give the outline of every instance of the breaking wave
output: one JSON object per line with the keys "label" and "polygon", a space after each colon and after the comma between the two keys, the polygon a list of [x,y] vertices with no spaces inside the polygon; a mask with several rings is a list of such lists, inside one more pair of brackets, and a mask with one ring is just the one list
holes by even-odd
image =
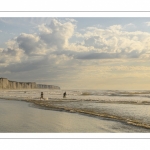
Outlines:
{"label": "breaking wave", "polygon": [[40,94],[41,90],[22,90],[18,91],[14,90],[2,90],[4,91],[0,91],[0,98],[2,99],[15,100],[20,100],[30,102],[32,107],[35,107],[45,109],[49,109],[61,111],[66,111],[72,113],[78,113],[95,117],[101,117],[118,121],[128,124],[150,129],[150,117],[149,119],[150,114],[149,110],[150,100],[150,91],[132,91],[110,90],[103,90],[105,91],[99,90],[67,90],[66,89],[67,94],[66,98],[63,98],[63,93],[65,90],[42,90],[44,93],[44,99],[40,101]]}
{"label": "breaking wave", "polygon": [[60,106],[51,103],[40,101],[34,101],[32,107],[48,109],[62,111],[64,111],[72,113],[77,113],[81,114],[86,115],[97,117],[105,118],[110,119],[121,122],[131,125],[132,125],[145,128],[150,129],[150,124],[148,124],[134,118],[119,116],[120,115],[115,115],[108,113],[106,113],[98,111],[94,111],[94,109],[82,108],[66,107],[62,106],[58,105]]}

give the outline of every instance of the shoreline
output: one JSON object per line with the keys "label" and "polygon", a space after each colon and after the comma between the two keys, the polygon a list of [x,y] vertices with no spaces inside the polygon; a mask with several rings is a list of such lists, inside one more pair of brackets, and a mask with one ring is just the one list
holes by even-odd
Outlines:
{"label": "shoreline", "polygon": [[129,118],[124,118],[119,116],[113,115],[107,113],[103,113],[95,112],[91,110],[84,108],[83,109],[79,108],[78,109],[71,107],[70,109],[69,107],[57,106],[56,105],[57,102],[62,103],[67,101],[54,101],[42,100],[38,100],[22,98],[23,99],[19,98],[18,99],[12,98],[4,98],[0,97],[0,99],[9,100],[18,101],[22,101],[27,102],[32,105],[29,106],[36,108],[48,110],[57,111],[61,112],[61,111],[70,113],[74,113],[82,115],[84,115],[95,118],[104,119],[108,119],[108,120],[117,122],[124,123],[124,124],[133,126],[146,129],[150,129],[150,125],[145,124],[137,120],[127,119]]}
{"label": "shoreline", "polygon": [[132,125],[137,127],[141,127],[146,129],[150,129],[150,125],[142,124],[142,123],[137,121],[131,120],[124,118],[108,114],[104,113],[97,113],[90,111],[85,110],[87,109],[78,109],[74,110],[73,108],[55,107],[54,105],[47,105],[47,103],[45,104],[34,103],[32,104],[39,106],[36,108],[41,108],[53,110],[58,111],[62,111],[70,113],[78,113],[82,115],[87,115],[91,117],[91,116],[93,117],[97,117],[112,120],[110,121],[114,121],[124,123],[128,125]]}

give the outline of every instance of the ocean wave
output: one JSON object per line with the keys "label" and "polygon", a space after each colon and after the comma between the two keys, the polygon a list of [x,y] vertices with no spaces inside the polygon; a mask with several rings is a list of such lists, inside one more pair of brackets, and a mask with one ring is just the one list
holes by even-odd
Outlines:
{"label": "ocean wave", "polygon": [[[137,99],[133,100],[121,100],[117,99],[113,100],[112,98],[112,100],[106,99],[89,99],[91,98],[87,99],[89,98],[85,99],[71,98],[50,98],[46,97],[42,100],[45,100],[53,102],[82,102],[80,101],[89,102],[98,103],[119,104],[125,104],[140,105],[150,105],[150,100],[135,100]],[[40,99],[40,97],[29,96],[25,97],[21,96],[0,96],[0,99],[18,100],[22,100],[26,101],[31,100],[39,101]]]}
{"label": "ocean wave", "polygon": [[132,96],[130,97],[137,96],[135,97],[140,96],[150,96],[150,91],[144,91],[146,90],[142,91],[126,91],[112,90],[100,91],[102,90],[89,90],[81,92],[81,95],[85,96],[83,95],[88,95],[103,96],[118,96],[122,97],[125,96],[126,97],[127,96],[129,97]]}
{"label": "ocean wave", "polygon": [[67,107],[61,106],[57,106],[49,102],[41,101],[32,101],[33,103],[33,105],[30,105],[33,107],[47,109],[62,111],[64,111],[72,113],[77,113],[81,114],[86,115],[97,117],[101,117],[114,120],[117,121],[122,122],[127,124],[136,126],[145,128],[150,129],[150,124],[144,123],[139,120],[131,118],[125,117],[114,115],[107,113],[94,111],[93,109],[91,110],[92,109],[82,108],[83,109],[79,108]]}
{"label": "ocean wave", "polygon": [[95,95],[93,93],[89,92],[83,92],[80,94],[84,96],[89,95]]}
{"label": "ocean wave", "polygon": [[77,102],[83,101],[88,102],[89,101],[95,103],[107,103],[111,104],[109,103],[114,104],[126,104],[141,105],[150,105],[150,101],[146,101],[144,100],[143,102],[142,100],[140,101],[133,100],[135,101],[131,100],[133,101],[128,100],[124,101],[125,100],[105,100],[101,99],[103,100],[89,99],[74,99],[76,98],[72,99],[66,99],[62,98],[64,99],[60,98],[61,99],[55,98],[49,98],[50,101],[53,102],[51,101],[57,102],[55,101],[60,102],[75,102],[79,101]]}
{"label": "ocean wave", "polygon": [[[32,97],[26,98],[19,98],[13,97],[15,98],[5,97],[1,97],[1,99],[16,100],[30,102],[30,106],[44,109],[48,109],[60,111],[66,111],[72,113],[78,113],[95,117],[101,117],[118,121],[128,124],[150,129],[150,123],[148,122],[144,122],[134,116],[126,116],[120,115],[123,113],[118,114],[117,112],[113,114],[109,109],[106,109],[102,107],[99,110],[99,106],[101,106],[101,104],[97,105],[96,103],[106,103],[110,104],[110,108],[112,107],[111,104],[125,104],[144,105],[149,105],[150,103],[150,102],[144,101],[141,102],[141,103],[129,101],[120,102],[112,101],[101,101],[81,100],[83,101],[76,99],[51,99],[47,100],[33,99]],[[123,106],[120,107],[123,108]],[[114,111],[116,111],[115,108]],[[127,105],[126,107],[128,107]],[[142,107],[143,109],[143,106]],[[144,107],[145,109],[145,106]],[[130,113],[131,115],[131,112]]]}

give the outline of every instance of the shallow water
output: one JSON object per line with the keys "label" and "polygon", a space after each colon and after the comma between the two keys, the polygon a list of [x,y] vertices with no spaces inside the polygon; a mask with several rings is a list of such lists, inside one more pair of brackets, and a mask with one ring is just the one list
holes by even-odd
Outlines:
{"label": "shallow water", "polygon": [[90,116],[73,113],[69,113],[61,111],[56,111],[41,109],[33,107],[32,106],[34,105],[28,102],[20,101],[8,100],[4,100],[0,99],[0,132],[3,133],[12,133],[10,132],[17,133],[37,133],[35,132],[42,133],[44,132],[49,133],[74,133],[72,132],[79,133],[92,133],[97,132],[95,133],[103,132],[105,133],[116,132],[148,132],[150,131],[147,129],[137,127],[108,119],[103,118],[99,117],[90,117]]}
{"label": "shallow water", "polygon": [[[32,104],[32,107],[37,107],[38,108],[42,106],[42,109],[47,109],[71,112],[89,115],[89,116],[94,117],[102,117],[106,119],[111,119],[116,121],[125,123],[131,125],[135,125],[138,127],[148,128],[150,132],[150,91],[146,90],[128,91],[110,90],[57,90],[39,89],[27,90],[23,89],[21,90],[0,90],[0,98],[3,99],[18,100],[29,101],[35,104],[34,106]],[[42,91],[44,94],[44,99],[40,101],[40,95]],[[63,93],[66,91],[67,93],[67,97],[63,99]]]}

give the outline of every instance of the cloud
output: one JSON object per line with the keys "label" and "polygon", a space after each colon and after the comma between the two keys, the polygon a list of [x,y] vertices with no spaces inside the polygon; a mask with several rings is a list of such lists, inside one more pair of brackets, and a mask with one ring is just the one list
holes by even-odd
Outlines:
{"label": "cloud", "polygon": [[7,66],[11,64],[18,63],[20,63],[24,57],[23,58],[24,54],[23,51],[16,49],[6,48],[8,49],[3,49],[3,51],[1,53],[0,58],[0,62],[1,66]]}
{"label": "cloud", "polygon": [[146,22],[144,23],[148,26],[150,26],[150,22]]}
{"label": "cloud", "polygon": [[43,42],[42,42],[37,34],[29,34],[23,33],[17,37],[16,40],[17,43],[20,49],[24,50],[24,52],[28,55],[42,55],[46,54],[46,49],[44,49],[45,47]]}
{"label": "cloud", "polygon": [[[38,60],[42,65],[45,61],[46,60],[50,62],[51,64],[55,65],[63,61],[67,61],[71,58],[67,58],[67,55],[63,55],[58,58],[57,56],[51,53],[54,51],[59,51],[64,49],[68,45],[69,41],[69,40],[72,36],[74,32],[75,25],[71,22],[66,22],[62,23],[54,19],[53,19],[50,24],[46,24],[38,25],[39,33],[30,34],[24,33],[22,33],[18,36],[6,42],[6,47],[8,48],[0,48],[1,56],[0,66],[7,66],[16,63],[22,63],[27,63],[27,61],[35,61],[37,65],[38,64]],[[51,60],[47,59],[51,57]],[[45,60],[41,62],[41,59]],[[52,59],[54,62],[56,63],[52,63]],[[60,61],[60,58],[64,58],[62,59]],[[25,64],[23,65],[26,66]]]}
{"label": "cloud", "polygon": [[67,21],[74,23],[78,23],[76,22],[78,21],[72,18],[66,18],[66,22]]}
{"label": "cloud", "polygon": [[24,51],[20,49],[19,48],[15,41],[16,40],[8,40],[10,41],[6,42],[6,47],[8,48],[0,48],[0,55],[1,53],[0,58],[0,66],[1,66],[5,67],[11,65],[9,64],[14,64],[19,63],[19,64],[23,61],[21,60],[26,60],[27,57],[26,56],[24,53]]}
{"label": "cloud", "polygon": [[135,30],[136,29],[136,25],[132,23],[130,23],[123,26],[124,31],[125,30],[128,31]]}
{"label": "cloud", "polygon": [[[150,34],[145,32],[139,31],[132,32],[124,31],[122,25],[114,25],[107,28],[97,27],[88,27],[82,31],[82,33],[75,31],[77,25],[74,24],[74,20],[67,19],[67,21],[61,22],[55,19],[51,19],[51,23],[45,24],[37,25],[39,32],[32,34],[22,33],[18,36],[11,40],[6,43],[7,47],[6,49],[1,49],[2,53],[1,63],[4,62],[8,64],[12,62],[20,63],[24,61],[30,60],[34,61],[40,61],[48,58],[49,57],[53,56],[52,60],[55,62],[54,65],[62,63],[62,64],[69,61],[74,63],[74,60],[80,60],[78,61],[87,60],[117,59],[122,58],[126,59],[129,58],[149,58],[150,44]],[[71,38],[79,39],[80,42],[70,42]]]}
{"label": "cloud", "polygon": [[73,36],[75,25],[70,22],[67,22],[63,23],[56,21],[58,20],[53,19],[49,25],[45,25],[39,26],[39,30],[42,31],[39,36],[41,37],[39,38],[49,46],[55,46],[59,49],[62,49],[68,46],[68,40]]}
{"label": "cloud", "polygon": [[[55,19],[51,19],[51,23],[37,25],[39,32],[32,34],[22,33],[18,36],[11,40],[6,43],[8,48],[1,50],[6,59],[6,55],[10,56],[11,55],[16,57],[16,63],[24,60],[30,59],[37,60],[48,56],[53,55],[65,58],[63,61],[76,59],[83,60],[114,59],[125,58],[123,59],[130,58],[149,58],[150,44],[150,34],[146,32],[138,31],[132,32],[124,31],[123,26],[119,25],[114,25],[107,28],[97,27],[88,27],[82,31],[82,33],[74,31],[77,27],[74,20],[67,19],[66,21],[59,21]],[[74,41],[74,42],[69,41],[72,37],[79,41],[78,43]],[[128,24],[128,26],[132,26],[132,24]],[[59,62],[56,57],[56,62]],[[11,62],[11,59],[6,63]],[[13,63],[14,62],[12,58]]]}
{"label": "cloud", "polygon": [[[150,48],[150,34],[146,32],[138,31],[130,32],[124,31],[122,27],[118,25],[114,26],[112,26],[106,29],[105,29],[94,27],[87,28],[82,35],[80,33],[76,33],[75,36],[78,37],[82,38],[84,44],[82,46],[88,47],[93,46],[93,51],[94,53],[87,56],[87,54],[83,57],[81,58],[85,58],[85,57],[91,59],[92,56],[92,58],[100,59],[105,58],[103,59],[110,58],[142,58],[142,55],[145,55],[145,53],[149,52]],[[97,51],[97,53],[94,52]],[[91,55],[91,57],[89,57],[90,55]]]}
{"label": "cloud", "polygon": [[[75,30],[78,28],[77,23],[73,20],[68,19],[62,21],[58,21],[58,19],[52,19],[49,23],[37,24],[36,28],[36,32],[32,34],[30,33],[22,33],[16,37],[6,42],[6,48],[0,48],[0,74],[9,77],[14,74],[16,79],[19,75],[22,80],[29,78],[34,81],[36,76],[37,81],[44,82],[51,82],[60,83],[64,80],[69,81],[75,80],[71,84],[82,82],[79,78],[81,75],[86,76],[86,80],[88,80],[90,76],[94,83],[95,81],[94,77],[98,78],[109,78],[113,79],[118,77],[117,73],[120,73],[124,78],[133,77],[137,77],[148,76],[150,75],[143,72],[150,71],[149,67],[137,66],[128,67],[128,65],[124,65],[124,63],[131,62],[132,65],[131,59],[138,62],[142,60],[145,61],[150,58],[150,33],[146,32],[138,31],[130,32],[124,29],[124,26],[118,25],[114,25],[107,28],[103,28],[100,26],[98,26],[83,28],[81,32],[79,30]],[[122,73],[126,71],[126,74]],[[104,81],[101,79],[102,83]],[[138,76],[138,72],[140,75]]]}
{"label": "cloud", "polygon": [[[39,33],[29,34],[23,33],[16,38],[16,42],[18,45],[18,47],[24,51],[26,55],[30,56],[31,55],[35,56],[38,55],[49,55],[53,52],[57,55],[65,55],[69,57],[73,57],[75,59],[107,59],[128,58],[145,58],[147,57],[146,53],[150,50],[150,42],[149,33],[139,31],[131,32],[124,31],[122,25],[114,25],[109,27],[105,29],[101,27],[89,27],[81,32],[83,33],[75,32],[76,25],[71,22],[67,21],[62,23],[55,19],[53,19],[50,24],[44,24],[38,25]],[[81,43],[72,43],[68,41],[72,38],[80,38]],[[130,27],[133,24],[129,24]],[[62,51],[61,53],[58,51]]]}
{"label": "cloud", "polygon": [[[77,25],[75,20],[69,18],[64,21],[59,21],[56,19],[48,19],[47,23],[45,18],[43,21],[43,24],[39,24],[43,18],[26,18],[24,21],[37,22],[37,27],[39,32],[32,34],[22,33],[18,36],[6,43],[9,48],[8,52],[13,52],[9,50],[11,49],[15,49],[19,52],[25,55],[24,56],[28,57],[35,56],[33,57],[39,56],[44,57],[47,55],[51,55],[51,53],[57,55],[64,55],[67,57],[71,57],[75,59],[85,60],[92,59],[108,59],[129,58],[149,58],[150,44],[150,34],[147,32],[137,31],[131,32],[125,31],[123,26],[119,25],[114,25],[106,28],[102,28],[101,26],[88,27],[82,30],[82,32],[76,32]],[[15,19],[9,18],[11,19],[2,19],[1,17],[1,21],[4,21],[13,23]],[[135,26],[131,23],[125,26]],[[71,42],[70,39],[77,39],[75,40]],[[78,43],[75,41],[79,41]]]}
{"label": "cloud", "polygon": [[114,25],[112,26],[111,26],[107,29],[110,29],[112,31],[117,31],[122,29],[123,27],[120,25]]}

